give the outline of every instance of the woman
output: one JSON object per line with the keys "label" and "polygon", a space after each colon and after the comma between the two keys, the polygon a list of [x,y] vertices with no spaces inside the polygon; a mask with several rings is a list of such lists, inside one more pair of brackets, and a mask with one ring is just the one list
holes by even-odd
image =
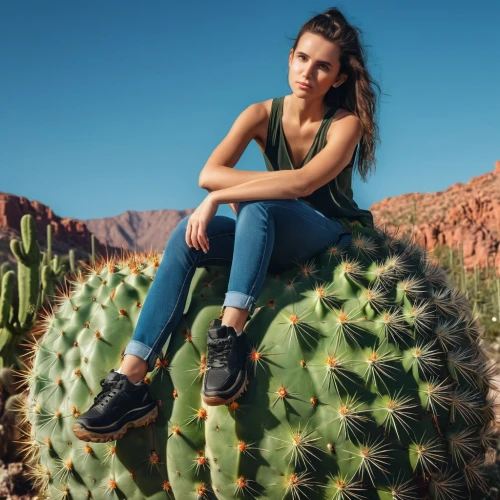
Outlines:
{"label": "woman", "polygon": [[[374,159],[377,126],[374,120],[375,96],[370,85],[372,81],[366,68],[357,28],[350,25],[337,8],[331,8],[307,21],[302,27],[289,55],[289,83],[292,94],[251,105],[240,114],[227,135],[211,155],[201,173],[199,184],[210,192],[193,214],[181,220],[169,239],[154,281],[144,303],[134,334],[125,351],[122,366],[118,372],[112,370],[101,383],[103,388],[88,411],[78,418],[74,427],[75,436],[86,441],[103,442],[120,438],[129,427],[147,424],[156,418],[158,410],[143,379],[153,368],[162,348],[182,316],[191,280],[196,268],[212,265],[231,265],[229,284],[223,305],[223,318],[211,320],[207,340],[208,353],[202,393],[204,402],[209,405],[229,404],[244,391],[247,382],[246,363],[248,347],[242,327],[252,315],[267,272],[279,272],[316,255],[333,245],[344,247],[350,244],[352,237],[347,223],[356,220],[364,226],[373,228],[372,213],[358,207],[353,198],[351,180],[356,152],[359,148],[357,168],[364,181]],[[256,141],[264,155],[267,172],[242,171],[233,169],[251,139]],[[215,215],[219,204],[230,203],[238,219]]]}

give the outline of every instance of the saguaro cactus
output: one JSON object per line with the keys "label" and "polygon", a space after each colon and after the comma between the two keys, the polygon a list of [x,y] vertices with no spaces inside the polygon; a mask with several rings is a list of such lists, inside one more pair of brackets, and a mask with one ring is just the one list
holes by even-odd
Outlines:
{"label": "saguaro cactus", "polygon": [[24,340],[26,335],[35,325],[37,313],[55,294],[56,285],[62,282],[67,272],[76,273],[75,254],[73,248],[69,252],[67,262],[61,261],[57,255],[52,256],[52,235],[51,224],[47,225],[47,252],[41,252],[36,237],[36,230],[34,218],[29,214],[25,214],[21,220],[21,240],[12,239],[10,243],[11,250],[18,261],[17,270],[17,289],[16,285],[16,273],[10,267],[9,263],[3,263],[0,268],[0,366],[22,368],[23,364],[18,357],[18,347]]}
{"label": "saguaro cactus", "polygon": [[0,303],[0,366],[21,368],[22,364],[17,357],[16,350],[18,346],[35,323],[37,312],[41,305],[40,268],[41,257],[40,248],[36,238],[36,231],[33,216],[26,215],[21,218],[21,240],[12,239],[10,243],[11,250],[18,260],[17,273],[17,307],[14,307],[15,279],[15,274],[13,270],[7,270],[2,273]]}
{"label": "saguaro cactus", "polygon": [[20,327],[24,329],[30,328],[34,324],[36,313],[40,306],[41,301],[40,290],[40,268],[41,256],[40,247],[36,238],[36,229],[33,217],[29,216],[23,216],[21,220],[21,240],[14,239],[10,241],[10,247],[18,262],[17,270],[18,274],[19,302],[18,321]]}
{"label": "saguaro cactus", "polygon": [[73,248],[69,251],[68,260],[67,262],[62,263],[57,254],[52,257],[52,224],[47,224],[47,252],[43,254],[41,271],[42,291],[41,303],[44,303],[55,295],[56,284],[61,282],[68,271],[75,273],[75,257]]}
{"label": "saguaro cactus", "polygon": [[493,441],[492,370],[480,342],[482,329],[466,298],[450,283],[446,274],[411,240],[353,226],[353,242],[347,250],[335,247],[276,276],[268,275],[258,300],[256,312],[245,329],[252,347],[248,359],[250,384],[244,394],[229,406],[203,407],[200,393],[205,364],[207,326],[219,315],[228,283],[228,267],[198,268],[192,282],[186,311],[147,380],[162,409],[156,421],[147,427],[131,429],[117,442],[96,444],[79,441],[71,432],[75,418],[89,407],[105,375],[120,364],[122,353],[130,338],[160,261],[154,255],[134,254],[117,262],[97,262],[59,301],[58,311],[46,319],[43,338],[33,343],[33,366],[25,376],[30,392],[24,406],[25,420],[31,423],[31,432],[25,436],[25,451],[32,461],[38,483],[49,498],[79,498],[176,499],[233,498],[366,500],[449,499],[469,498],[484,487],[481,463]]}

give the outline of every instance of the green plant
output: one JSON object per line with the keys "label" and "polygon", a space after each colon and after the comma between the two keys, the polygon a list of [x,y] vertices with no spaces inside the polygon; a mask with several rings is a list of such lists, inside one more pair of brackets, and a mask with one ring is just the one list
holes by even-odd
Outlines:
{"label": "green plant", "polygon": [[14,239],[10,241],[10,248],[17,260],[17,284],[16,274],[8,263],[3,263],[0,268],[0,367],[12,367],[16,369],[22,369],[23,365],[19,357],[20,346],[27,335],[35,326],[37,315],[44,304],[48,304],[55,295],[57,285],[61,283],[68,274],[77,272],[74,249],[70,250],[67,258],[60,259],[58,255],[52,256],[52,226],[47,224],[47,252],[41,252],[37,238],[34,218],[29,213],[21,218],[21,240]]}
{"label": "green plant", "polygon": [[200,392],[205,367],[206,330],[210,320],[219,314],[228,282],[227,267],[198,268],[192,281],[185,312],[147,380],[162,410],[153,425],[129,430],[119,442],[96,444],[81,442],[72,433],[73,420],[89,407],[105,375],[119,364],[160,261],[154,256],[135,253],[123,260],[97,263],[58,299],[58,310],[44,320],[42,337],[33,340],[33,357],[24,379],[30,393],[23,406],[24,421],[31,423],[31,431],[24,436],[24,449],[43,497],[56,498],[196,499],[221,498],[314,499],[355,500],[458,499],[476,495],[486,487],[482,464],[486,451],[494,445],[494,405],[491,397],[493,369],[480,341],[483,330],[465,295],[452,285],[445,271],[412,241],[353,225],[353,241],[349,249],[332,248],[310,260],[275,276],[268,275],[258,299],[258,308],[245,329],[252,347],[248,357],[250,383],[247,392],[229,406],[203,407]]}
{"label": "green plant", "polygon": [[[487,266],[479,268],[476,265],[471,273],[463,264],[463,248],[460,244],[458,250],[444,245],[437,245],[431,252],[439,264],[448,274],[451,282],[456,284],[460,291],[466,295],[472,304],[473,310],[478,315],[479,321],[485,331],[485,340],[491,344],[495,351],[500,351],[500,276],[494,265],[489,262]],[[495,262],[495,255],[492,255],[491,261]]]}
{"label": "green plant", "polygon": [[22,364],[17,356],[17,347],[34,325],[37,312],[41,307],[40,268],[41,256],[39,244],[36,239],[36,231],[33,216],[26,215],[21,218],[21,240],[11,239],[10,247],[18,262],[17,269],[17,292],[18,302],[17,307],[13,307],[15,276],[14,271],[10,270],[3,274],[1,284],[0,307],[0,368],[4,366],[8,367],[21,368]]}

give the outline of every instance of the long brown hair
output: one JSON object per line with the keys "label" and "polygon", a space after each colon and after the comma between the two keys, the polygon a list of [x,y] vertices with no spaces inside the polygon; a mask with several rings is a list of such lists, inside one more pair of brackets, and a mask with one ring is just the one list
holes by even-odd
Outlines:
{"label": "long brown hair", "polygon": [[339,47],[341,52],[340,61],[340,73],[347,73],[347,79],[338,88],[330,87],[325,96],[325,103],[329,106],[341,107],[357,115],[362,123],[363,134],[358,146],[359,152],[357,160],[357,168],[362,180],[366,183],[366,178],[369,171],[376,168],[375,143],[380,143],[378,132],[378,126],[374,119],[377,101],[375,93],[370,85],[372,82],[380,90],[380,86],[372,79],[365,63],[366,56],[360,40],[362,33],[360,29],[348,23],[343,14],[336,8],[330,8],[322,13],[316,15],[306,22],[301,28],[293,46],[294,53],[302,35],[307,32],[319,35],[329,41],[336,43]]}

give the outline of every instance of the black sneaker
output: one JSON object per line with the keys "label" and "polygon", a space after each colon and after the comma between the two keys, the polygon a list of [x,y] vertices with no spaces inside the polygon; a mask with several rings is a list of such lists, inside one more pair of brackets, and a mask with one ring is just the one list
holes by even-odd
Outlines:
{"label": "black sneaker", "polygon": [[247,346],[245,332],[238,336],[233,327],[222,325],[220,319],[215,319],[211,321],[208,331],[207,342],[208,351],[206,371],[204,377],[202,391],[202,399],[208,406],[214,406],[231,403],[245,391],[248,383],[246,366]]}
{"label": "black sneaker", "polygon": [[121,438],[126,432],[129,427],[138,427],[146,425],[155,420],[158,414],[158,406],[151,396],[149,386],[142,381],[136,384],[132,383],[126,375],[111,370],[109,374],[100,383],[103,389],[94,399],[92,406],[75,421],[73,431],[76,437],[84,441],[89,441],[97,443],[111,441]]}

